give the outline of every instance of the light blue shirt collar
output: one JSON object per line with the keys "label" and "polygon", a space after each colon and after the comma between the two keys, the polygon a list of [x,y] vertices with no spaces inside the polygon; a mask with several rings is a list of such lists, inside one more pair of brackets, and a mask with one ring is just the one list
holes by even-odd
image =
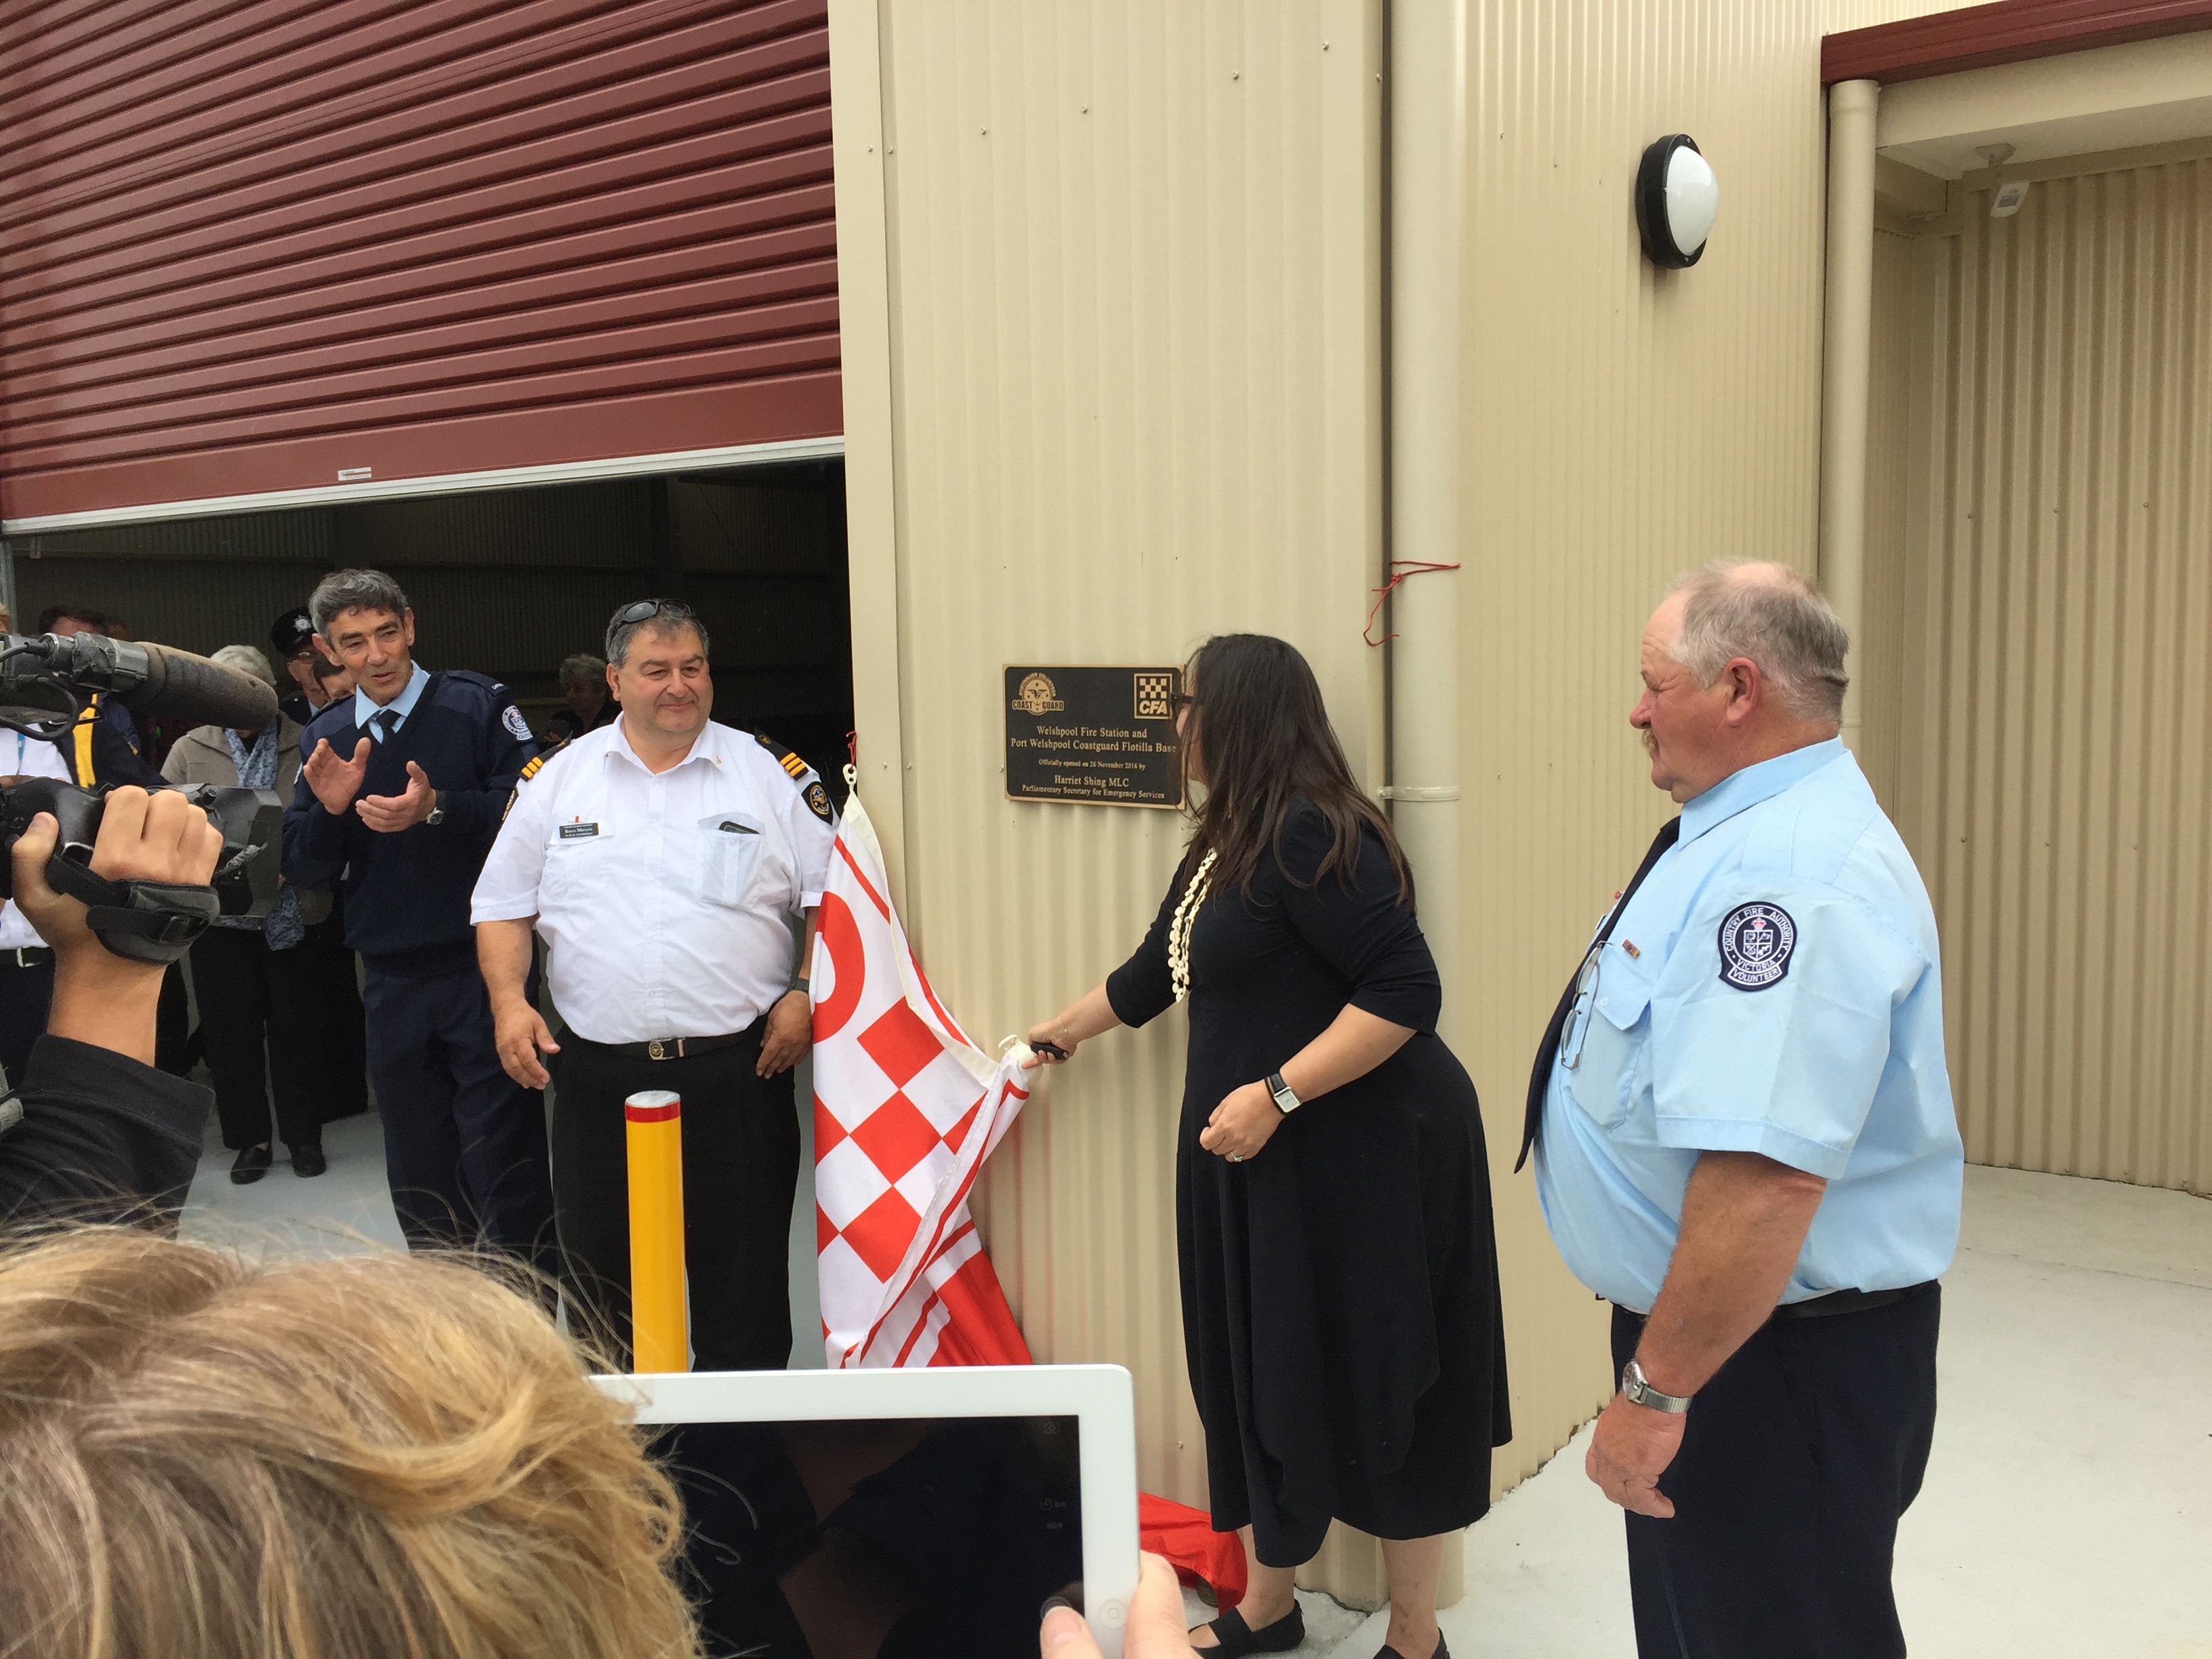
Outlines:
{"label": "light blue shirt collar", "polygon": [[1826,765],[1845,752],[1839,736],[1801,748],[1740,769],[1684,805],[1680,813],[1680,842],[1687,844],[1734,816],[1776,796]]}
{"label": "light blue shirt collar", "polygon": [[398,714],[398,726],[404,725],[420,698],[430,676],[419,662],[413,664],[411,678],[402,690],[389,704],[380,706],[372,700],[364,690],[356,689],[354,708],[356,726],[381,740],[382,728],[371,723],[374,716],[386,708]]}

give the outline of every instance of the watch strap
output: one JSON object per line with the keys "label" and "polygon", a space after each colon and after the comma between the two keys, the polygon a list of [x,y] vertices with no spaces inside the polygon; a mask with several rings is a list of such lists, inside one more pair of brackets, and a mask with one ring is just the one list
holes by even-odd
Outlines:
{"label": "watch strap", "polygon": [[1658,1389],[1649,1382],[1637,1359],[1632,1357],[1624,1366],[1620,1390],[1631,1402],[1671,1414],[1684,1414],[1689,1410],[1693,1396],[1670,1395]]}

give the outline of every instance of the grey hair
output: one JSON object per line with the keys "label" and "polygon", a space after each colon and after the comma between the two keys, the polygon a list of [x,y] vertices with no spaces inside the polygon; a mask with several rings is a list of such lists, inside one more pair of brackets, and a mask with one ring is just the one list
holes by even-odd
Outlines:
{"label": "grey hair", "polygon": [[330,628],[338,616],[352,609],[388,612],[403,618],[410,609],[406,596],[395,580],[380,570],[349,568],[329,574],[317,584],[307,605],[315,630],[328,639]]}
{"label": "grey hair", "polygon": [[710,654],[708,633],[693,609],[671,599],[654,601],[660,607],[655,614],[635,623],[623,623],[618,619],[638,601],[619,606],[610,619],[605,638],[605,661],[618,670],[626,664],[632,638],[642,629],[658,635],[689,628],[697,635],[702,656]]}
{"label": "grey hair", "polygon": [[1784,711],[1801,720],[1839,723],[1849,680],[1844,667],[1849,635],[1824,597],[1804,578],[1779,563],[1723,559],[1680,578],[1668,592],[1687,596],[1672,656],[1709,687],[1729,661],[1741,658],[1754,662]]}
{"label": "grey hair", "polygon": [[251,645],[238,644],[222,647],[211,654],[210,660],[219,665],[250,675],[274,689],[276,683],[273,672],[263,653]]}
{"label": "grey hair", "polygon": [[606,663],[600,658],[587,653],[576,653],[564,658],[559,666],[558,678],[562,684],[603,684]]}

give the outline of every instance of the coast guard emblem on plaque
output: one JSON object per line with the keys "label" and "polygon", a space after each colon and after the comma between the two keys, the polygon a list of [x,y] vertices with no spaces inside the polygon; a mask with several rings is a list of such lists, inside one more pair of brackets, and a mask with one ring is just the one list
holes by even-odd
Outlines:
{"label": "coast guard emblem on plaque", "polygon": [[1795,945],[1795,923],[1788,913],[1778,906],[1761,902],[1738,906],[1723,919],[1718,932],[1722,981],[1743,991],[1757,991],[1770,988],[1784,978]]}

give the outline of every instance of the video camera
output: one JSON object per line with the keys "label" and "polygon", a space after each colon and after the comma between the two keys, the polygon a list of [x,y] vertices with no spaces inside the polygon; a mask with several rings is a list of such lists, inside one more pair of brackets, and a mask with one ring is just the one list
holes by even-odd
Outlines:
{"label": "video camera", "polygon": [[[10,895],[12,848],[40,811],[53,814],[60,832],[46,873],[52,887],[88,905],[87,924],[111,952],[137,960],[164,963],[175,960],[217,915],[263,917],[277,897],[283,804],[273,791],[163,784],[152,787],[179,790],[204,810],[224,836],[224,852],[209,888],[109,880],[89,868],[104,807],[103,791],[34,777],[0,789],[0,898]],[[58,744],[65,741],[94,693],[109,696],[126,708],[200,724],[258,731],[277,719],[275,692],[259,681],[198,656],[160,645],[81,633],[68,637],[0,635],[0,727]]]}

